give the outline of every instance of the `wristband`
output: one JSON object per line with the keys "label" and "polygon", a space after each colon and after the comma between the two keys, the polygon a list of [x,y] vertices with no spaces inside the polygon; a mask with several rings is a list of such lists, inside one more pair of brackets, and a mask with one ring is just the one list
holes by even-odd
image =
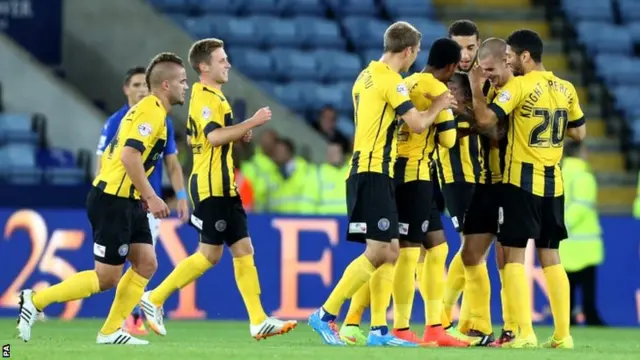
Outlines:
{"label": "wristband", "polygon": [[187,195],[186,191],[183,189],[182,189],[176,192],[176,198],[179,200],[186,200],[188,196]]}

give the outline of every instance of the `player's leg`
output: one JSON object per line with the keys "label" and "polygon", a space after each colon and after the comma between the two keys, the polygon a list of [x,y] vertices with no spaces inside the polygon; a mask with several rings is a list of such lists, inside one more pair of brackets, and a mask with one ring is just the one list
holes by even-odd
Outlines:
{"label": "player's leg", "polygon": [[443,300],[445,284],[445,271],[446,261],[448,254],[448,245],[445,237],[441,220],[440,213],[432,208],[426,236],[423,243],[425,250],[425,260],[421,270],[422,273],[419,279],[421,291],[425,306],[425,329],[422,341],[426,344],[433,344],[445,347],[465,347],[469,345],[464,339],[458,339],[455,334],[451,334],[447,331],[455,331],[447,317],[443,315]]}
{"label": "player's leg", "polygon": [[[392,264],[396,261],[399,252],[398,235],[398,216],[395,207],[395,200],[394,187],[391,179],[384,174],[365,173],[351,176],[347,181],[347,203],[349,222],[347,240],[367,243],[364,253],[347,266],[341,278],[328,298],[321,308],[310,316],[309,321],[310,326],[318,333],[326,344],[335,345],[346,345],[340,338],[335,320],[344,302],[355,294],[366,282],[370,280],[375,270],[385,264]],[[381,333],[380,340],[388,341],[384,345],[396,345],[395,338],[389,334],[385,333],[385,328],[373,330]]]}
{"label": "player's leg", "polygon": [[513,320],[508,303],[508,298],[505,294],[504,287],[504,265],[505,267],[504,252],[502,246],[498,241],[494,242],[495,247],[496,261],[500,279],[501,287],[500,293],[501,301],[501,307],[503,319],[503,326],[500,337],[499,337],[494,345],[499,346],[504,343],[511,341],[515,338],[515,334],[518,330],[517,325]]}
{"label": "player's leg", "polygon": [[200,242],[197,252],[180,262],[175,268],[156,288],[146,292],[143,296],[140,304],[149,325],[157,334],[163,336],[167,333],[163,318],[163,304],[171,294],[196,280],[212,267],[218,263],[223,253],[224,236],[221,231],[216,230],[227,211],[220,202],[220,198],[210,197],[197,204],[191,218],[203,219],[196,224],[191,223],[200,233]]}
{"label": "player's leg", "polygon": [[531,311],[531,290],[526,275],[524,263],[526,247],[530,238],[540,237],[542,209],[542,199],[522,189],[509,184],[503,184],[500,191],[499,230],[498,239],[502,246],[505,260],[504,275],[504,289],[511,315],[519,328],[519,332],[514,340],[503,344],[502,347],[518,348],[537,347],[537,339],[533,329]]}
{"label": "player's leg", "polygon": [[560,242],[568,237],[564,217],[564,196],[554,198],[543,198],[542,227],[540,237],[536,239],[536,246],[539,260],[545,276],[554,323],[554,332],[551,338],[543,344],[544,347],[561,348],[573,348],[574,346],[570,331],[571,308],[570,301],[570,286],[567,274],[560,260],[559,248]]}
{"label": "player's leg", "polygon": [[147,284],[157,269],[157,261],[146,212],[140,202],[132,203],[131,208],[127,211],[129,222],[126,227],[131,234],[124,238],[128,239],[129,245],[123,245],[118,250],[118,255],[127,257],[131,265],[119,281],[113,302],[106,320],[97,337],[97,344],[129,344],[133,345],[148,344],[148,341],[134,338],[127,334],[121,327],[126,318],[140,301]]}
{"label": "player's leg", "polygon": [[32,290],[21,291],[18,327],[19,337],[25,341],[29,341],[31,334],[31,328],[36,320],[38,314],[51,304],[60,303],[86,298],[96,293],[110,289],[117,285],[122,273],[122,268],[126,257],[118,255],[119,249],[123,244],[121,238],[123,229],[122,224],[127,220],[121,204],[116,198],[103,194],[100,190],[92,189],[87,198],[87,213],[93,229],[95,268],[77,273],[57,284],[42,290],[36,293]]}
{"label": "player's leg", "polygon": [[465,333],[474,338],[473,345],[480,346],[486,346],[495,341],[492,330],[490,310],[490,300],[491,290],[486,261],[486,256],[493,241],[494,236],[497,232],[498,222],[498,207],[494,192],[494,185],[477,184],[471,201],[465,215],[464,227],[465,241],[460,252],[465,269],[465,294],[464,302],[469,310],[469,317],[465,326],[469,328]]}
{"label": "player's leg", "polygon": [[400,339],[416,343],[421,343],[421,339],[410,329],[410,321],[415,293],[415,275],[423,241],[428,230],[433,188],[431,181],[413,181],[408,183],[398,184],[396,188],[396,201],[399,217],[400,253],[394,268],[393,279],[393,303],[394,319],[393,334]]}
{"label": "player's leg", "polygon": [[369,281],[358,289],[351,299],[349,308],[343,325],[340,330],[340,336],[343,341],[349,345],[366,345],[367,337],[362,331],[360,327],[361,322],[364,311],[370,304],[370,294]]}

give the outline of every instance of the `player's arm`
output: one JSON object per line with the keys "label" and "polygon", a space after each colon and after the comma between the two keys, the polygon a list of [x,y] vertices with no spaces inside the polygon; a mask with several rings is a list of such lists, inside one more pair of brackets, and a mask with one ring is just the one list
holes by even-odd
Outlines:
{"label": "player's arm", "polygon": [[450,148],[454,146],[456,142],[457,138],[457,123],[455,119],[454,115],[451,109],[445,109],[439,113],[435,121],[436,132],[438,135],[438,144],[445,148]]}
{"label": "player's arm", "polygon": [[[471,83],[473,102],[473,106],[476,128],[482,133],[497,141],[504,134],[500,131],[501,125],[508,120],[508,116],[520,102],[521,92],[519,82],[514,78],[502,87],[492,102],[488,105],[485,97],[483,93],[483,86],[484,82],[479,79],[477,74],[471,76]],[[476,72],[475,68],[472,72]]]}
{"label": "player's arm", "polygon": [[128,134],[121,134],[123,145],[121,156],[121,160],[127,174],[135,188],[139,191],[144,201],[157,195],[148,180],[146,173],[144,169],[142,155],[155,137],[157,132],[163,125],[162,123],[153,117],[149,117],[147,113],[140,108],[137,115],[132,119],[133,123],[130,127]]}
{"label": "player's arm", "polygon": [[212,117],[209,119],[202,118],[207,122],[204,126],[204,133],[210,143],[216,147],[225,145],[243,139],[249,131],[266,123],[271,119],[271,110],[267,107],[260,108],[252,117],[238,124],[229,126],[224,126],[224,115],[220,109],[220,104],[218,104],[218,111],[212,111]]}
{"label": "player's arm", "polygon": [[117,113],[109,117],[106,122],[101,131],[96,153],[96,162],[95,177],[100,173],[102,156],[109,144],[115,136],[119,125],[119,121],[117,121],[116,116],[119,114]]}
{"label": "player's arm", "polygon": [[396,84],[385,89],[385,96],[386,100],[394,109],[399,117],[406,122],[412,132],[420,134],[432,125],[440,112],[450,107],[453,103],[453,99],[448,91],[435,98],[432,98],[432,104],[427,111],[418,111],[411,101],[408,90],[405,84],[401,81]]}
{"label": "player's arm", "polygon": [[[565,217],[568,230],[570,231],[583,221],[590,215],[597,204],[597,196],[598,192],[597,187],[597,182],[593,174],[586,172],[582,175],[574,178],[569,185],[573,190],[568,193],[571,195],[567,200],[565,204]],[[580,189],[578,192],[574,189]]]}
{"label": "player's arm", "polygon": [[587,133],[586,128],[586,123],[585,119],[584,114],[580,106],[578,95],[574,87],[572,85],[571,89],[572,95],[572,100],[570,104],[568,116],[567,135],[571,138],[577,141],[581,141],[585,138]]}

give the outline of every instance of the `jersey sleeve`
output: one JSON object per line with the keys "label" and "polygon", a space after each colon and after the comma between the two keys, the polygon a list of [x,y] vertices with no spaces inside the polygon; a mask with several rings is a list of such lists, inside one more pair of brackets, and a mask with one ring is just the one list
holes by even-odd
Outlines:
{"label": "jersey sleeve", "polygon": [[167,141],[164,153],[164,156],[177,154],[178,152],[175,140],[175,133],[172,121],[173,120],[169,117],[166,118],[167,132]]}
{"label": "jersey sleeve", "polygon": [[114,138],[121,120],[119,112],[109,117],[106,122],[101,131],[101,132],[97,148],[96,155],[102,155],[108,145],[112,140]]}
{"label": "jersey sleeve", "polygon": [[122,134],[123,141],[125,146],[131,147],[143,153],[150,144],[156,137],[157,132],[164,126],[165,117],[161,117],[156,112],[149,109],[138,109],[134,115],[130,120],[128,118],[123,121],[133,121],[127,134]]}
{"label": "jersey sleeve", "polygon": [[497,116],[499,120],[502,120],[508,116],[518,105],[522,99],[522,92],[518,78],[513,78],[499,90],[489,107]]}
{"label": "jersey sleeve", "polygon": [[401,116],[414,107],[413,103],[411,101],[408,88],[404,80],[399,75],[396,77],[391,77],[386,81],[384,83],[384,89],[383,89],[385,100],[395,111],[397,115]]}
{"label": "jersey sleeve", "polygon": [[579,127],[585,124],[585,119],[584,114],[581,108],[578,95],[573,84],[570,87],[571,94],[571,98],[569,103],[568,120],[568,128],[574,128]]}

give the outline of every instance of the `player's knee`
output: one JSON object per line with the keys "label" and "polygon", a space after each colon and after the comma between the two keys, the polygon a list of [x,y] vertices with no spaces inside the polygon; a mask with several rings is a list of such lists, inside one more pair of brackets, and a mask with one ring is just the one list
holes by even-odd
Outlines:
{"label": "player's knee", "polygon": [[236,242],[229,247],[229,249],[233,257],[236,258],[245,256],[249,255],[253,255],[254,251],[250,238],[246,237]]}
{"label": "player's knee", "polygon": [[154,255],[151,257],[147,257],[140,259],[134,263],[132,263],[132,267],[135,272],[141,276],[145,278],[150,279],[156,271],[158,266],[157,259]]}
{"label": "player's knee", "polygon": [[222,256],[223,252],[223,246],[200,243],[198,251],[203,255],[204,255],[207,260],[214,266],[219,262]]}
{"label": "player's knee", "polygon": [[383,242],[379,241],[367,240],[367,247],[365,251],[365,255],[374,266],[376,267],[380,266],[385,263],[393,263],[398,259],[400,247],[397,239],[390,242]]}
{"label": "player's knee", "polygon": [[558,249],[546,248],[538,248],[537,251],[539,261],[542,268],[561,264],[561,262]]}
{"label": "player's knee", "polygon": [[109,290],[116,287],[121,277],[122,268],[119,268],[119,272],[117,269],[109,269],[111,270],[103,269],[102,271],[99,269],[96,270],[98,277],[100,290],[103,291]]}

